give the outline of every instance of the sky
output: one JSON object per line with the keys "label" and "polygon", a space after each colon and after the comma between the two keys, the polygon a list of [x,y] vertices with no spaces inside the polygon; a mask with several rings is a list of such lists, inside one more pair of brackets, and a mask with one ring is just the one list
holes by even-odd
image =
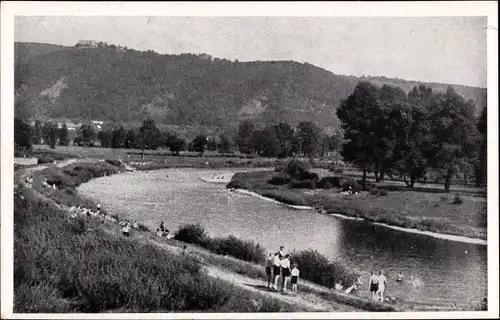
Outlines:
{"label": "sky", "polygon": [[394,17],[387,18],[381,17],[225,17],[183,17],[67,16],[35,16],[23,17],[17,16],[15,20],[14,41],[50,43],[73,46],[80,40],[106,41],[110,44],[124,45],[137,50],[153,50],[161,54],[206,53],[218,58],[243,61],[264,60],[291,60],[310,63],[338,74],[361,76],[383,76],[402,79],[486,87],[487,83],[486,63],[487,59],[486,28],[487,22],[486,17],[420,17],[416,18]]}

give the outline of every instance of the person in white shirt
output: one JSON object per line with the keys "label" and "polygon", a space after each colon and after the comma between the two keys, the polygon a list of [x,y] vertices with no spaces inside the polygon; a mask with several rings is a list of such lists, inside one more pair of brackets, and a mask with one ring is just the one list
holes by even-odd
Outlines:
{"label": "person in white shirt", "polygon": [[283,292],[286,292],[287,288],[287,283],[289,278],[291,274],[290,265],[289,255],[287,253],[283,259],[282,259],[280,263],[281,265],[281,273],[283,278],[282,287]]}
{"label": "person in white shirt", "polygon": [[281,260],[279,256],[279,253],[275,253],[273,263],[273,287],[274,290],[278,290],[278,280],[281,273]]}
{"label": "person in white shirt", "polygon": [[377,297],[381,299],[380,300],[382,303],[384,300],[383,293],[384,295],[385,288],[387,281],[387,279],[383,273],[383,270],[380,270],[378,278],[379,286],[377,293]]}
{"label": "person in white shirt", "polygon": [[296,264],[293,264],[293,267],[291,271],[291,276],[292,292],[297,293],[297,285],[299,274],[299,269],[298,269]]}
{"label": "person in white shirt", "polygon": [[126,236],[127,237],[131,236],[130,235],[130,225],[131,224],[127,223],[122,230],[122,234]]}
{"label": "person in white shirt", "polygon": [[272,275],[274,258],[272,252],[266,260],[266,267],[267,283],[267,288],[271,288]]}

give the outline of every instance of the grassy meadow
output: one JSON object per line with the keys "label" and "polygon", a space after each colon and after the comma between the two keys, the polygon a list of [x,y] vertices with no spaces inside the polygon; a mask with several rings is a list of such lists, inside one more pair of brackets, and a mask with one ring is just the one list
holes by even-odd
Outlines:
{"label": "grassy meadow", "polygon": [[333,187],[326,189],[292,188],[290,184],[277,185],[269,183],[270,179],[278,173],[263,170],[262,172],[243,172],[235,174],[228,186],[247,189],[288,204],[313,206],[324,209],[328,213],[333,213],[363,218],[369,221],[384,223],[400,227],[417,229],[427,231],[485,239],[487,235],[487,206],[486,199],[478,195],[476,189],[469,192],[462,187],[460,192],[444,193],[444,191],[433,188],[418,188],[414,190],[392,183],[385,183],[375,184],[381,192],[374,192],[362,191],[357,194],[347,195],[340,194],[341,188]]}

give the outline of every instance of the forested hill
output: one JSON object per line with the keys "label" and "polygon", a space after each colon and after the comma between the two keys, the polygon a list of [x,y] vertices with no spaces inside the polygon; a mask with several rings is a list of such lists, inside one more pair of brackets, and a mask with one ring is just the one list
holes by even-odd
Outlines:
{"label": "forested hill", "polygon": [[[336,110],[341,100],[347,97],[359,80],[370,80],[377,84],[387,83],[400,86],[406,90],[419,83],[396,79],[376,78],[360,78],[335,74],[307,63],[303,64],[292,61],[276,61],[234,62],[205,55],[182,54],[178,55],[161,55],[151,51],[121,50],[113,46],[93,48],[63,47],[53,45],[16,43],[15,67],[18,108],[33,118],[97,119],[114,121],[135,122],[147,117],[152,118],[158,123],[184,125],[198,125],[234,127],[243,119],[250,119],[259,124],[283,121],[294,125],[303,120],[315,121],[321,127],[338,125]],[[486,89],[461,86],[453,86],[459,94],[477,101],[480,106],[486,94]],[[434,89],[444,90],[447,85],[437,84],[428,84]]]}

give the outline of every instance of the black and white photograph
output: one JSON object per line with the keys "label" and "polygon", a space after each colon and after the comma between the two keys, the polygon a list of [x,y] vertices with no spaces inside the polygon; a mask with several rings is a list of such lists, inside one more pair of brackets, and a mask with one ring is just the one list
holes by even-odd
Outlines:
{"label": "black and white photograph", "polygon": [[498,317],[498,2],[311,2],[229,3],[23,2],[2,2],[2,217],[2,319],[63,315],[107,319],[126,317],[185,318],[284,318],[381,318]]}

